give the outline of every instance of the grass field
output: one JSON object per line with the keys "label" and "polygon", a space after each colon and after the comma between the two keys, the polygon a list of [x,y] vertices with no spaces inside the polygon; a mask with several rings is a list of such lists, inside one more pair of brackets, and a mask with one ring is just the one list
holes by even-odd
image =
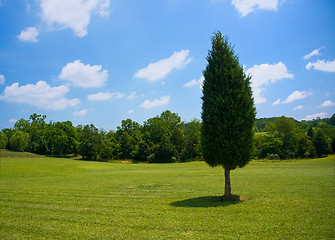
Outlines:
{"label": "grass field", "polygon": [[232,185],[233,193],[242,196],[242,202],[222,202],[218,196],[222,195],[224,190],[223,170],[219,168],[211,168],[202,162],[167,164],[143,164],[90,162],[61,158],[42,157],[24,153],[18,154],[1,150],[0,169],[0,239],[335,239],[335,195],[334,156],[320,159],[273,162],[252,162],[244,168],[232,171]]}

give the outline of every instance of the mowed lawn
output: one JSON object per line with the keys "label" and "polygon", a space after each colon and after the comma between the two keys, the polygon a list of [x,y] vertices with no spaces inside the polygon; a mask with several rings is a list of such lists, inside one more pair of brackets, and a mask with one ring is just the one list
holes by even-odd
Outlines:
{"label": "mowed lawn", "polygon": [[164,164],[143,164],[91,162],[62,158],[41,157],[23,153],[18,156],[2,149],[0,163],[0,239],[191,239],[335,239],[335,198],[334,155],[321,159],[271,162],[252,162],[244,168],[232,171],[232,192],[241,196],[242,202],[222,202],[219,197],[224,191],[223,168],[210,168],[203,162]]}

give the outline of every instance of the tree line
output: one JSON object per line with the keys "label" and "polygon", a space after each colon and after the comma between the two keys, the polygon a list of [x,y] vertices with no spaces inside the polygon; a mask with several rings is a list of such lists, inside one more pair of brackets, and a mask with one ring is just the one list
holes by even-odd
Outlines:
{"label": "tree line", "polygon": [[[127,159],[152,163],[159,162],[165,163],[169,162],[197,160],[202,159],[201,140],[201,133],[202,123],[196,119],[186,123],[182,121],[179,115],[168,110],[163,112],[158,116],[149,119],[142,124],[130,119],[123,120],[116,130],[106,131],[98,128],[92,124],[74,126],[71,121],[46,123],[46,115],[32,114],[28,120],[20,119],[15,123],[13,128],[7,128],[0,130],[0,148],[5,148],[16,151],[26,151],[43,155],[80,155],[84,160],[106,161],[114,159]],[[330,118],[318,119],[311,121],[297,121],[292,118],[282,117],[270,119],[266,124],[262,125],[266,119],[257,119],[254,128],[254,158],[284,159],[299,158],[311,158],[335,152],[335,114]]]}
{"label": "tree line", "polygon": [[[333,114],[331,118],[317,119],[310,121],[303,121],[299,122],[292,118],[283,117],[273,118],[264,125],[262,124],[268,120],[262,119],[256,121],[255,131],[257,131],[254,137],[255,153],[256,158],[284,159],[301,158],[309,158],[320,157],[327,154],[335,152],[335,114]],[[265,127],[258,129],[256,125],[263,126]]]}
{"label": "tree line", "polygon": [[73,126],[72,121],[45,123],[46,116],[34,114],[30,116],[28,120],[21,119],[16,122],[13,129],[3,129],[0,133],[0,148],[6,148],[10,150],[21,151],[27,151],[38,154],[47,155],[62,155],[77,154],[81,155],[83,159],[87,160],[106,161],[112,159],[131,159],[135,161],[160,162],[164,162],[187,161],[191,159],[201,159],[200,138],[201,124],[199,120],[195,119],[187,123],[182,122],[180,117],[177,114],[167,110],[163,112],[158,116],[148,119],[142,125],[130,119],[122,120],[121,126],[118,126],[116,131],[106,131],[98,128],[92,124]]}

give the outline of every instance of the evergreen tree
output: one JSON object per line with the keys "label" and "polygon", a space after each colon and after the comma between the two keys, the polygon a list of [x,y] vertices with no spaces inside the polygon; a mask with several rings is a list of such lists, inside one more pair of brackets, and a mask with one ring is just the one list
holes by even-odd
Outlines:
{"label": "evergreen tree", "polygon": [[221,166],[225,169],[225,198],[231,199],[230,171],[238,167],[243,167],[249,162],[253,152],[253,130],[255,119],[255,110],[250,83],[251,77],[245,75],[237,57],[227,38],[222,36],[221,32],[216,32],[212,39],[212,48],[207,57],[208,64],[203,73],[205,79],[203,84],[202,109],[202,118],[203,122],[201,142],[204,160],[212,167]]}

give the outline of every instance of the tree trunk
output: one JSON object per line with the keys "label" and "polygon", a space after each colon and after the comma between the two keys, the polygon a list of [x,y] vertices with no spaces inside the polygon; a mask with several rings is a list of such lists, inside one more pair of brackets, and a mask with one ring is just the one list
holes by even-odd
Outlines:
{"label": "tree trunk", "polygon": [[225,168],[225,197],[228,201],[231,197],[231,189],[230,176],[230,172],[231,170],[227,168]]}

